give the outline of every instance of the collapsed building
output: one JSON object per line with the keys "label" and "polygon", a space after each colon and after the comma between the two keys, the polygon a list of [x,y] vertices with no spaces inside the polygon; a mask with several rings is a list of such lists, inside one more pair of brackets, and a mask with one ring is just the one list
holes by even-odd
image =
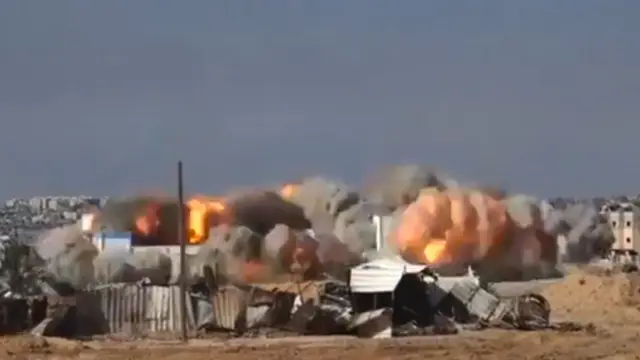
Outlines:
{"label": "collapsed building", "polygon": [[33,250],[29,274],[34,273],[40,288],[30,299],[46,299],[47,312],[32,309],[34,333],[87,335],[124,333],[137,336],[176,330],[183,314],[191,331],[220,330],[235,334],[249,334],[264,328],[299,334],[357,334],[370,337],[408,334],[455,333],[465,326],[507,326],[525,328],[549,326],[549,305],[534,292],[540,278],[557,277],[557,243],[552,232],[545,230],[543,215],[535,199],[482,189],[460,187],[455,181],[442,179],[421,167],[403,166],[388,172],[362,195],[337,182],[315,177],[277,189],[244,191],[221,197],[196,196],[185,203],[186,235],[189,242],[187,313],[181,314],[177,246],[181,205],[171,197],[151,196],[111,201],[100,211],[86,215],[80,223],[51,231],[29,247]]}

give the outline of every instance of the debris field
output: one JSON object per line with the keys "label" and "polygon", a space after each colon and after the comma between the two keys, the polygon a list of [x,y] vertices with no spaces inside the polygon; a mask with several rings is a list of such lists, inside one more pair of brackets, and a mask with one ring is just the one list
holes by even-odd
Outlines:
{"label": "debris field", "polygon": [[[640,281],[636,274],[596,265],[590,261],[606,253],[613,241],[607,224],[595,210],[576,209],[576,220],[530,196],[462,186],[449,179],[439,178],[423,168],[399,166],[380,177],[375,191],[355,192],[341,183],[312,177],[276,190],[247,190],[220,197],[194,196],[183,207],[173,198],[154,195],[113,201],[84,215],[78,223],[51,230],[29,243],[11,240],[3,242],[0,272],[0,329],[4,335],[0,351],[8,357],[43,355],[117,358],[234,358],[257,356],[272,358],[308,357],[405,358],[436,356],[443,358],[569,358],[603,358],[634,353],[630,342],[640,328],[638,289]],[[182,272],[175,242],[183,230],[191,248]],[[562,253],[557,238],[564,237],[569,245]],[[181,330],[189,336],[188,344],[178,341]],[[401,187],[403,178],[415,180]]]}
{"label": "debris field", "polygon": [[636,274],[616,274],[594,273],[588,270],[574,270],[566,278],[544,289],[542,293],[550,302],[555,317],[576,322],[563,328],[515,332],[510,330],[496,329],[463,332],[455,336],[440,335],[383,339],[360,339],[350,336],[307,336],[291,338],[261,338],[222,340],[211,335],[192,339],[188,345],[177,341],[141,340],[133,341],[100,340],[83,341],[23,335],[0,337],[0,354],[6,358],[33,358],[37,356],[54,356],[58,358],[145,359],[245,359],[250,356],[265,359],[285,359],[303,356],[307,359],[422,359],[428,357],[447,359],[636,359],[640,351],[640,296]]}

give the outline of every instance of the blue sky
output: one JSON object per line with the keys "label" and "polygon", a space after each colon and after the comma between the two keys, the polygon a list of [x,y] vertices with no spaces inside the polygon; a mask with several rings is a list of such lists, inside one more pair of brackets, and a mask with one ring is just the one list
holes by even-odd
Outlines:
{"label": "blue sky", "polygon": [[52,1],[0,1],[0,137],[1,197],[66,194],[129,194],[148,189],[171,189],[176,160],[184,159],[188,192],[216,193],[238,185],[269,184],[321,173],[357,185],[378,166],[393,163],[423,163],[439,167],[462,180],[504,185],[514,190],[545,196],[559,195],[582,196],[640,192],[640,166],[636,165],[640,130],[640,1],[531,1],[358,1],[224,1],[220,0]]}

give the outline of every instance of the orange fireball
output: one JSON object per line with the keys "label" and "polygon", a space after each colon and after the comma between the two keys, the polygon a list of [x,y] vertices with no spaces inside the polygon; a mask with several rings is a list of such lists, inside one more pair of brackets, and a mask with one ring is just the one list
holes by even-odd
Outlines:
{"label": "orange fireball", "polygon": [[449,189],[442,191],[430,189],[422,192],[418,199],[407,208],[401,218],[397,228],[391,238],[401,254],[406,258],[425,264],[445,264],[457,262],[470,262],[484,257],[490,248],[502,240],[507,220],[506,210],[500,202],[492,197],[477,191],[458,189]]}
{"label": "orange fireball", "polygon": [[209,224],[209,216],[214,213],[220,213],[224,212],[226,208],[224,203],[219,199],[215,198],[197,197],[187,201],[188,213],[189,242],[193,244],[205,241],[208,236]]}

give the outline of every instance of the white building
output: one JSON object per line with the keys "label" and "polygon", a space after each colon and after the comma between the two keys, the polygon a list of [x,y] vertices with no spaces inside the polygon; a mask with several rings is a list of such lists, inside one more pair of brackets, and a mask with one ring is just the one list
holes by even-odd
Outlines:
{"label": "white building", "polygon": [[628,203],[610,205],[602,209],[601,213],[605,215],[612,229],[614,235],[615,241],[612,247],[612,252],[615,256],[636,257],[640,251],[640,209],[632,204]]}

